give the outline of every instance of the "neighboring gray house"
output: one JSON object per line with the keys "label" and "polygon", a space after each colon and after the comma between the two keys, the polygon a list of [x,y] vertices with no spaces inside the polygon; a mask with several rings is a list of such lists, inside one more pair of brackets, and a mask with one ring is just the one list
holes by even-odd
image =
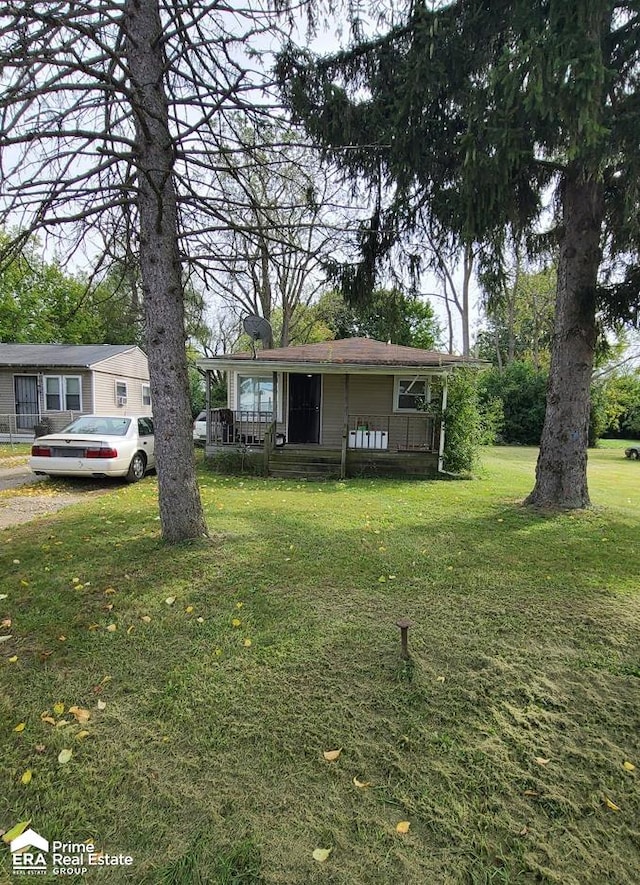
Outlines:
{"label": "neighboring gray house", "polygon": [[136,345],[65,345],[43,344],[0,344],[0,433],[32,434],[36,425],[44,421],[54,430],[59,430],[79,414],[152,414],[147,356]]}

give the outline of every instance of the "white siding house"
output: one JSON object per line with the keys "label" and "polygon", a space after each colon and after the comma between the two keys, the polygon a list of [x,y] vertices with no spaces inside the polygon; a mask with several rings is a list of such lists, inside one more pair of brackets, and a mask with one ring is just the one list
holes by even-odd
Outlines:
{"label": "white siding house", "polygon": [[0,434],[32,435],[36,425],[46,423],[54,430],[59,430],[79,414],[151,414],[151,405],[147,356],[136,345],[60,345],[38,344],[0,344]]}

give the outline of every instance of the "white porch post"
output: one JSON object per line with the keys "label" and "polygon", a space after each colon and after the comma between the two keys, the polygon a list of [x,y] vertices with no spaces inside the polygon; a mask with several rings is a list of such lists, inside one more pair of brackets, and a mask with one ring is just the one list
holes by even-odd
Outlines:
{"label": "white porch post", "polygon": [[442,396],[441,422],[439,447],[438,468],[438,472],[443,472],[445,437],[446,410],[447,406],[448,380],[448,375],[445,373],[443,377]]}

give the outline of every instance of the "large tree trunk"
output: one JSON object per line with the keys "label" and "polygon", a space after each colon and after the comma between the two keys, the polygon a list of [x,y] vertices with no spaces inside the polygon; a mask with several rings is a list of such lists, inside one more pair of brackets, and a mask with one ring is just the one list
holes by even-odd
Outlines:
{"label": "large tree trunk", "polygon": [[556,302],[556,311],[546,412],[534,488],[524,503],[544,507],[574,509],[587,507],[590,503],[587,482],[587,453],[590,404],[590,385],[596,341],[596,282],[601,258],[600,239],[603,216],[603,197],[601,184],[584,180],[574,168],[567,175],[563,185],[563,213],[564,231],[560,250]]}
{"label": "large tree trunk", "polygon": [[140,232],[140,258],[151,390],[155,423],[160,513],[163,538],[172,542],[202,537],[206,530],[196,477],[185,341],[183,286],[178,244],[176,198],[173,180],[174,145],[170,133],[164,79],[166,68],[158,0],[127,0],[125,11],[126,56],[131,78],[132,103],[136,132],[136,159]]}

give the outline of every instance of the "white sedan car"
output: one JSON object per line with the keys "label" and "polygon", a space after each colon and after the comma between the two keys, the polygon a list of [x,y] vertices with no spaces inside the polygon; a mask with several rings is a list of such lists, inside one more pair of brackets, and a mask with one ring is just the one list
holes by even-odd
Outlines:
{"label": "white sedan car", "polygon": [[155,467],[154,435],[153,419],[147,416],[109,416],[83,415],[61,431],[37,438],[32,447],[28,466],[37,475],[93,477],[124,477],[129,482],[135,482],[143,478],[146,472]]}
{"label": "white sedan car", "polygon": [[194,443],[204,445],[206,441],[206,411],[201,411],[195,419],[193,423],[193,437]]}

